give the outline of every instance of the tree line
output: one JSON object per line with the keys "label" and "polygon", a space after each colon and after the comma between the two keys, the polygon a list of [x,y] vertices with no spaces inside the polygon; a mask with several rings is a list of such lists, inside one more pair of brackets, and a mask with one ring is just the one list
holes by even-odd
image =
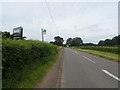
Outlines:
{"label": "tree line", "polygon": [[120,45],[120,35],[116,36],[111,39],[100,40],[98,44],[100,46],[105,46],[116,45]]}
{"label": "tree line", "polygon": [[117,36],[116,36],[111,39],[100,40],[98,43],[99,44],[89,43],[83,43],[83,40],[79,37],[72,38],[68,38],[66,41],[66,44],[63,44],[64,41],[62,37],[58,36],[54,37],[55,41],[53,43],[53,41],[49,43],[60,46],[70,46],[68,47],[77,46],[107,46],[116,45],[120,45],[120,35],[119,35]]}
{"label": "tree line", "polygon": [[[100,40],[98,43],[99,44],[89,43],[83,43],[83,40],[79,37],[72,38],[68,38],[66,41],[66,44],[63,44],[64,40],[62,37],[58,36],[54,37],[54,40],[56,41],[51,41],[50,43],[54,45],[63,46],[71,46],[69,47],[76,46],[107,46],[116,45],[120,45],[120,35],[116,36],[111,39]],[[4,39],[6,38],[13,39],[13,34],[9,34],[11,33],[9,32],[4,31],[6,32],[1,32],[3,40]],[[23,37],[24,40],[26,37]]]}
{"label": "tree line", "polygon": [[55,41],[53,42],[52,40],[50,43],[55,45],[62,46],[79,46],[83,44],[83,43],[82,39],[78,37],[74,38],[68,38],[66,42],[66,44],[63,44],[64,41],[62,37],[58,36],[54,37]]}

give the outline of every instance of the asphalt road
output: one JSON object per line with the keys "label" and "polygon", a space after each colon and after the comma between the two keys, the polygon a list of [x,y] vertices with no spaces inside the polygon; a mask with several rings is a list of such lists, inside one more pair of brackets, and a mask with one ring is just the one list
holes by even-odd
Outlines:
{"label": "asphalt road", "polygon": [[101,57],[93,55],[86,53],[71,49],[67,48],[65,48],[63,64],[61,80],[60,88],[118,88],[118,82],[120,82],[120,79],[118,77],[118,63],[116,62],[110,61],[112,60],[105,59]]}

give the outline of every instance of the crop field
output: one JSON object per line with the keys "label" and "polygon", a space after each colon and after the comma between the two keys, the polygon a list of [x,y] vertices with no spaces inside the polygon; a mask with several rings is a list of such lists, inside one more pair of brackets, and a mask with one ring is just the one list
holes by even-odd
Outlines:
{"label": "crop field", "polygon": [[120,54],[120,51],[119,53],[120,49],[120,45],[119,47],[117,46],[112,47],[108,46],[81,46],[78,48],[85,49],[94,50],[99,51],[112,53],[116,54]]}
{"label": "crop field", "polygon": [[118,61],[119,63],[120,59],[120,55],[119,57],[120,53],[120,46],[82,46],[78,47],[70,47],[73,49],[79,50],[85,52],[100,56],[111,60]]}
{"label": "crop field", "polygon": [[[58,54],[59,48],[56,46],[48,43],[44,43],[39,41],[27,40],[17,40],[3,39],[2,44],[2,54],[3,76],[3,88],[16,87],[21,87],[19,86],[16,86],[23,82],[26,84],[26,88],[27,86],[31,87],[31,82],[36,82],[34,81],[30,81],[33,79],[31,79],[30,75],[34,78],[33,80],[36,80],[40,78],[40,74],[42,77],[46,71],[43,71],[47,69],[45,68],[51,65],[52,64],[47,64],[50,62],[54,62],[51,60],[55,60]],[[30,78],[26,80],[29,83],[24,82],[24,80],[28,77]],[[33,75],[31,75],[31,71],[32,72],[34,72]],[[38,72],[39,70],[39,73],[38,74],[35,72]],[[38,71],[36,71],[37,69],[38,67]],[[42,67],[44,70],[41,69]],[[24,85],[21,86],[22,88]],[[41,70],[41,73],[40,71]],[[25,75],[26,74],[28,75]]]}

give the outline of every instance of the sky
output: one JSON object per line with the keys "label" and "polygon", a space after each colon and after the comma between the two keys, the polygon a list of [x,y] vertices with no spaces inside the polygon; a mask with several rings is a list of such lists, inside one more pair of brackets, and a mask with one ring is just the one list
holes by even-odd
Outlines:
{"label": "sky", "polygon": [[65,40],[71,37],[71,38],[78,37],[82,38],[83,42],[85,43],[89,43],[89,42],[93,43],[97,43],[101,40],[104,40],[108,38],[113,38],[113,37],[118,35],[118,2],[47,2],[47,6],[44,1],[42,2],[4,2],[0,3],[0,20],[2,17],[2,25],[0,21],[0,27],[2,27],[2,31],[7,31],[11,32],[12,35],[13,31],[13,28],[17,27],[22,26],[24,30],[24,36],[26,36],[28,40],[29,39],[37,40],[41,40],[41,28],[45,28],[47,31],[46,35],[44,35],[44,40],[47,42],[54,41],[54,37],[56,36],[60,36],[64,38],[64,40]]}

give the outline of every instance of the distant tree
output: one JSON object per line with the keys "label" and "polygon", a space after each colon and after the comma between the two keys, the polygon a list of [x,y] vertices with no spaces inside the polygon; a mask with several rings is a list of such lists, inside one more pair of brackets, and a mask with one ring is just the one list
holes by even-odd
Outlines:
{"label": "distant tree", "polygon": [[6,32],[2,32],[2,38],[4,39],[8,38],[12,39],[13,37],[12,33],[11,35],[10,32],[4,31]]}
{"label": "distant tree", "polygon": [[63,42],[64,42],[63,38],[59,36],[55,36],[57,37],[54,37],[55,40],[54,44],[59,46],[63,46]]}
{"label": "distant tree", "polygon": [[118,35],[118,45],[120,45],[120,35]]}
{"label": "distant tree", "polygon": [[105,44],[106,43],[102,40],[100,40],[98,44],[100,46],[104,46]]}
{"label": "distant tree", "polygon": [[66,41],[66,45],[71,46],[79,46],[83,44],[83,42],[81,38],[80,37],[77,37],[73,38],[68,38]]}
{"label": "distant tree", "polygon": [[106,39],[105,42],[106,47],[107,46],[112,45],[112,40],[110,39]]}
{"label": "distant tree", "polygon": [[51,41],[48,43],[55,44],[53,43],[55,42]]}
{"label": "distant tree", "polygon": [[103,41],[104,40],[99,41],[98,45],[103,46],[118,45],[120,45],[120,35],[116,36],[111,39],[106,39]]}
{"label": "distant tree", "polygon": [[73,38],[71,42],[71,46],[79,46],[83,44],[83,42],[81,38],[79,37],[75,37],[77,38]]}
{"label": "distant tree", "polygon": [[68,38],[66,41],[66,45],[69,45],[70,47],[72,40],[72,38]]}
{"label": "distant tree", "polygon": [[112,38],[112,45],[118,45],[118,36],[116,36]]}

